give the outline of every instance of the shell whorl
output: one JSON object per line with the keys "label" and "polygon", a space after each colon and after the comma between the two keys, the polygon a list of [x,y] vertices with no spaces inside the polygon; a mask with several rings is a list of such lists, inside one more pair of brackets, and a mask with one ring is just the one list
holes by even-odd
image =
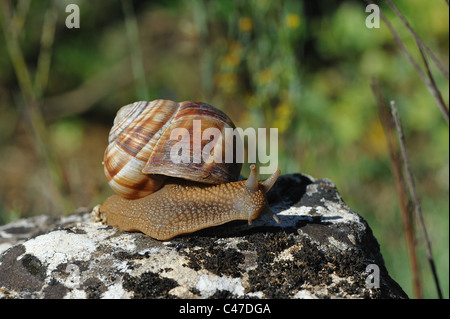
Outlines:
{"label": "shell whorl", "polygon": [[[171,140],[171,131],[175,128],[184,127],[192,134],[194,120],[201,120],[201,130],[211,127],[217,128],[222,132],[227,127],[234,128],[234,124],[224,113],[205,103],[187,101],[179,103],[167,100],[155,100],[150,102],[137,102],[122,107],[118,112],[109,136],[109,144],[105,151],[104,162],[104,171],[109,184],[118,194],[126,198],[140,198],[150,194],[161,188],[167,176],[175,177],[204,183],[215,184],[236,181],[239,175],[241,164],[237,163],[233,164],[200,161],[202,163],[173,163],[170,158],[170,147],[178,141]],[[210,141],[202,140],[201,150]],[[192,138],[190,144],[190,149],[195,151]],[[191,150],[191,156],[195,155]]]}

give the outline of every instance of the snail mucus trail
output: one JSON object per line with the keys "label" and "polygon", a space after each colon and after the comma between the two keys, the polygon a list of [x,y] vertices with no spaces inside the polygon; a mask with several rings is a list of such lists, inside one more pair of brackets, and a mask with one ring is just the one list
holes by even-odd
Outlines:
{"label": "snail mucus trail", "polygon": [[[265,195],[274,184],[280,173],[278,169],[266,180],[259,183],[255,165],[250,165],[250,174],[247,180],[237,181],[242,164],[235,161],[231,163],[217,163],[213,160],[205,160],[198,164],[186,163],[175,163],[170,159],[171,133],[174,128],[182,127],[192,132],[193,120],[201,120],[202,128],[214,127],[223,133],[226,127],[236,127],[227,115],[210,105],[201,102],[185,101],[179,103],[167,100],[155,100],[150,102],[137,102],[122,107],[118,112],[109,136],[109,143],[104,155],[104,171],[109,184],[117,194],[109,197],[98,209],[97,215],[102,222],[125,231],[140,231],[158,240],[167,240],[202,229],[223,224],[235,220],[247,220],[249,225],[256,219],[265,214],[269,214],[279,223],[278,217],[271,212]],[[210,141],[202,140],[201,150]],[[219,147],[222,151],[227,147]],[[226,143],[221,140],[217,143]]]}

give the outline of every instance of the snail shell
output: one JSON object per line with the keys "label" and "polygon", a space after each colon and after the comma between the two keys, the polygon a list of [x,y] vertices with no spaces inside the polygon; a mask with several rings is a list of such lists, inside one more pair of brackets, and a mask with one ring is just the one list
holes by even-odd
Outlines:
{"label": "snail shell", "polygon": [[[212,141],[195,138],[186,140],[182,136],[181,143],[188,143],[191,159],[200,158],[204,160],[177,163],[171,160],[171,150],[174,143],[180,143],[172,138],[172,132],[178,128],[183,128],[192,136],[203,132],[208,128],[216,128],[224,135],[225,128],[235,128],[234,124],[224,113],[205,103],[188,101],[179,103],[166,100],[156,100],[151,102],[138,102],[124,106],[118,112],[109,136],[109,144],[105,152],[104,169],[108,182],[118,195],[111,195],[96,211],[97,218],[106,224],[128,231],[140,231],[156,239],[165,240],[205,228],[219,225],[234,220],[247,220],[249,225],[256,219],[265,214],[271,215],[278,224],[279,219],[270,209],[266,196],[280,174],[278,169],[263,182],[258,182],[255,164],[250,166],[250,174],[247,180],[237,181],[242,164],[233,159],[232,163],[218,162],[217,157],[225,158],[224,153],[232,142],[219,138]],[[208,149],[214,149],[214,154],[202,151],[207,143],[217,143]],[[195,120],[201,120],[200,133],[195,125]]]}
{"label": "snail shell", "polygon": [[[108,144],[104,157],[104,171],[109,184],[117,194],[129,199],[135,199],[144,197],[156,191],[162,187],[168,177],[174,177],[207,184],[218,184],[235,181],[238,179],[242,163],[229,163],[218,163],[212,160],[208,161],[182,163],[174,163],[170,157],[171,147],[179,141],[171,139],[171,133],[174,128],[186,128],[192,137],[194,133],[193,128],[194,120],[201,120],[201,129],[215,127],[223,134],[225,128],[235,128],[234,124],[226,114],[210,105],[200,102],[186,101],[178,103],[173,101],[160,99],[149,102],[137,102],[122,107],[118,112],[109,135]],[[195,154],[196,150],[202,150],[209,140],[202,140],[202,147],[194,147],[194,139],[190,139],[191,159],[205,154]],[[226,149],[225,145],[222,145],[222,150]],[[225,158],[223,153],[221,159]]]}

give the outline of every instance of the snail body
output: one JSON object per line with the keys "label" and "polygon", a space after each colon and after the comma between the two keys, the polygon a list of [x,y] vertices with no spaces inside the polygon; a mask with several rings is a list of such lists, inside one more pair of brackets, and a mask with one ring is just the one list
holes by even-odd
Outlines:
{"label": "snail body", "polygon": [[109,197],[99,208],[99,217],[105,223],[125,231],[140,231],[158,240],[166,240],[205,228],[219,225],[234,220],[247,220],[249,225],[256,219],[265,214],[271,215],[279,224],[279,220],[270,210],[265,193],[272,187],[280,173],[279,169],[263,182],[258,182],[255,164],[250,166],[251,171],[248,180],[237,181],[242,163],[217,163],[213,161],[203,161],[199,163],[174,163],[169,159],[171,143],[170,135],[171,129],[181,126],[191,128],[193,120],[200,119],[205,127],[213,126],[221,131],[227,127],[234,127],[232,121],[222,112],[209,105],[198,102],[176,102],[164,100],[156,100],[151,102],[138,102],[126,106],[119,110],[110,133],[109,144],[105,152],[104,164],[105,174],[110,185],[118,193]]}
{"label": "snail body", "polygon": [[265,194],[272,186],[279,174],[279,170],[263,182],[256,182],[256,169],[254,164],[251,168],[252,173],[247,181],[232,182],[216,185],[204,185],[192,183],[185,184],[174,183],[168,184],[156,192],[141,199],[132,200],[116,195],[110,196],[100,208],[101,217],[108,225],[116,227],[126,231],[140,231],[154,238],[161,240],[167,240],[180,235],[190,233],[205,228],[220,225],[233,220],[248,220],[249,225],[263,214],[272,215],[278,223],[278,218],[270,210]]}

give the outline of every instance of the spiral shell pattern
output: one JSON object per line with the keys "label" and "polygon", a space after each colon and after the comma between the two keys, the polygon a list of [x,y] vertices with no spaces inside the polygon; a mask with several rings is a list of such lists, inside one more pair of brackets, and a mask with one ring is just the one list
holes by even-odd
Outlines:
{"label": "spiral shell pattern", "polygon": [[[187,101],[178,103],[173,101],[160,99],[149,102],[137,102],[122,107],[117,114],[110,132],[104,159],[104,171],[109,184],[115,192],[126,198],[134,199],[143,197],[152,193],[161,188],[168,176],[209,184],[218,184],[237,180],[242,164],[238,163],[221,163],[200,161],[200,163],[174,163],[170,157],[170,148],[178,140],[171,140],[171,131],[175,128],[184,127],[193,137],[193,120],[201,120],[201,130],[213,127],[223,132],[226,127],[235,127],[227,115],[210,105],[200,102]],[[200,148],[194,147],[194,141],[191,137],[190,142],[191,157],[196,156],[195,149],[202,149],[210,141],[202,139]]]}

